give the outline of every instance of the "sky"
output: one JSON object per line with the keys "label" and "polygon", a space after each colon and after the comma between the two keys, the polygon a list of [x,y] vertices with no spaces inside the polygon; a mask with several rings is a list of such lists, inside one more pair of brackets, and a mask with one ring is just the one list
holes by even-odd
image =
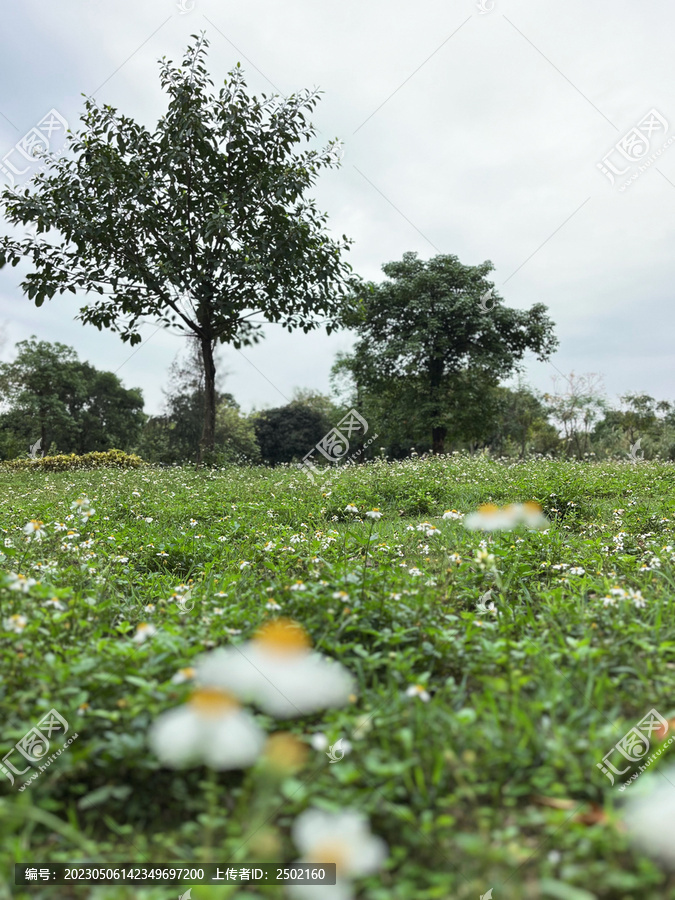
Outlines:
{"label": "sky", "polygon": [[[675,9],[654,1],[590,4],[581,0],[420,0],[342,0],[339,4],[306,0],[227,2],[220,0],[73,0],[56,4],[26,0],[3,8],[0,62],[0,164],[20,169],[17,143],[35,127],[51,131],[55,148],[59,141],[59,117],[79,131],[84,93],[153,128],[168,104],[159,84],[159,58],[179,61],[192,35],[204,31],[210,44],[207,67],[217,88],[240,61],[250,94],[283,94],[316,87],[324,91],[312,117],[320,145],[338,137],[344,144],[341,168],[323,171],[312,193],[335,238],[345,234],[354,241],[346,259],[362,278],[382,281],[381,265],[414,250],[423,260],[440,253],[453,254],[469,266],[491,259],[495,286],[507,305],[524,310],[539,301],[547,305],[561,345],[548,363],[525,357],[524,378],[539,391],[564,390],[568,374],[599,373],[610,402],[628,392],[646,392],[658,398],[675,400],[673,273],[675,226],[675,60],[671,46]],[[65,343],[98,368],[117,372],[126,387],[142,387],[148,413],[160,413],[168,369],[185,340],[147,323],[142,344],[132,349],[117,336],[74,320],[83,301],[72,295],[57,296],[37,309],[18,287],[28,265],[0,270],[0,325],[6,336],[0,359],[12,359],[16,342],[31,337]],[[335,353],[351,348],[353,334],[290,333],[270,324],[263,343],[240,351],[224,348],[225,387],[246,410],[286,404],[297,387],[327,392]]]}

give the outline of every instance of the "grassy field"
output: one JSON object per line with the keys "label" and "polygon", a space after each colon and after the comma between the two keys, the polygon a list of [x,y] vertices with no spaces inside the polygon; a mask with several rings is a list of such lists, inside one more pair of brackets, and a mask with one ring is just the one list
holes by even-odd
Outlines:
{"label": "grassy field", "polygon": [[[675,898],[675,878],[662,863],[631,842],[629,801],[648,785],[675,790],[663,776],[675,755],[668,747],[636,784],[619,789],[640,765],[610,781],[597,765],[652,708],[668,721],[675,716],[675,618],[673,594],[675,551],[675,465],[663,463],[500,462],[457,456],[346,468],[315,484],[297,470],[252,468],[209,470],[143,468],[70,473],[0,472],[0,623],[2,758],[53,708],[77,738],[36,778],[37,764],[13,783],[0,774],[0,897],[176,898],[180,887],[14,887],[13,863],[71,862],[159,864],[213,861],[238,866],[263,862],[290,864],[304,855],[293,824],[309,809],[362,812],[373,835],[387,842],[387,856],[379,869],[342,885],[366,900],[475,900],[492,888],[495,900],[549,897],[563,900]],[[181,744],[150,739],[156,722],[191,698],[199,658],[221,647],[246,649],[262,625],[284,616],[302,624],[316,651],[339,662],[353,677],[348,699],[308,713],[303,704],[318,684],[298,684],[293,715],[271,712],[263,701],[244,704],[263,733],[276,736],[256,762],[222,771],[198,758],[213,749],[206,731],[191,763],[171,768]],[[461,517],[482,505],[538,501],[552,524],[544,530],[468,531]],[[283,887],[195,886],[191,900],[287,896]],[[326,886],[296,895],[331,898],[336,893]],[[49,753],[66,743],[55,733]],[[652,752],[666,732],[651,735]]]}

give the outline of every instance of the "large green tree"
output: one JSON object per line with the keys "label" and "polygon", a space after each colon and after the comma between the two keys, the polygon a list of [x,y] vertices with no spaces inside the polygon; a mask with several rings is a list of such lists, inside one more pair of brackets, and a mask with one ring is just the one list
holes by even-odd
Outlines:
{"label": "large green tree", "polygon": [[455,255],[439,255],[427,261],[419,260],[416,253],[406,252],[401,260],[385,264],[382,268],[388,279],[380,284],[369,283],[360,298],[357,311],[346,321],[357,330],[358,339],[348,365],[361,392],[400,395],[408,397],[407,404],[430,437],[433,453],[443,453],[448,429],[462,411],[455,409],[463,394],[486,390],[514,372],[526,351],[534,351],[540,360],[546,359],[557,345],[545,305],[537,303],[527,312],[506,307],[487,277],[494,267],[490,261],[474,266],[463,265]]}
{"label": "large green tree", "polygon": [[163,59],[160,84],[169,96],[168,108],[153,132],[108,105],[101,107],[86,98],[82,132],[68,135],[68,155],[49,162],[48,172],[36,175],[31,191],[4,190],[1,203],[9,222],[37,224],[37,238],[0,238],[0,266],[29,258],[34,268],[20,284],[37,305],[65,291],[88,296],[78,315],[82,322],[113,330],[132,345],[140,342],[139,324],[147,318],[199,338],[205,374],[205,401],[201,448],[214,448],[216,408],[214,348],[224,341],[238,347],[258,341],[264,321],[280,323],[289,330],[337,327],[343,297],[356,289],[356,280],[341,255],[351,241],[330,239],[325,229],[326,215],[318,213],[314,201],[303,196],[313,185],[320,169],[339,164],[333,141],[326,149],[298,151],[296,146],[317,134],[305,116],[314,110],[320,91],[302,91],[283,100],[277,96],[250,97],[238,64],[215,96],[204,64],[208,41],[195,35],[180,67]]}
{"label": "large green tree", "polygon": [[138,389],[125,389],[116,374],[97,370],[88,363],[80,361],[73,349],[62,344],[39,341],[34,338],[17,344],[18,352],[14,362],[0,363],[0,394],[3,400],[3,411],[0,420],[5,445],[14,445],[19,440],[25,448],[41,440],[41,452],[47,452],[54,444],[60,451],[82,453],[112,449],[132,449],[137,442],[144,421],[142,392]]}

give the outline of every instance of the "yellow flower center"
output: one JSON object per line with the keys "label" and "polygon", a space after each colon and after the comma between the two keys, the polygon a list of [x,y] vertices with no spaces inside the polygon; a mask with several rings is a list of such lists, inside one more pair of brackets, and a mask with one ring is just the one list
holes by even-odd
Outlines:
{"label": "yellow flower center", "polygon": [[254,635],[254,641],[264,649],[287,655],[296,655],[304,653],[311,648],[311,641],[306,631],[298,622],[285,618],[278,618],[261,626]]}
{"label": "yellow flower center", "polygon": [[490,503],[479,506],[478,511],[483,514],[488,515],[493,515],[499,511],[499,507],[497,505]]}
{"label": "yellow flower center", "polygon": [[535,513],[542,513],[543,511],[541,506],[537,503],[532,501],[527,501],[529,502],[524,503],[524,507],[528,512]]}
{"label": "yellow flower center", "polygon": [[327,840],[314,845],[311,850],[308,861],[320,863],[335,863],[338,877],[344,874],[348,871],[349,850],[346,845],[336,840]]}
{"label": "yellow flower center", "polygon": [[207,717],[217,717],[236,710],[240,708],[236,700],[233,696],[226,692],[216,688],[203,688],[194,692],[190,699],[190,703],[194,707],[198,714]]}
{"label": "yellow flower center", "polygon": [[272,767],[283,772],[292,772],[302,767],[308,754],[308,747],[290,732],[277,732],[269,737],[265,749],[265,757]]}

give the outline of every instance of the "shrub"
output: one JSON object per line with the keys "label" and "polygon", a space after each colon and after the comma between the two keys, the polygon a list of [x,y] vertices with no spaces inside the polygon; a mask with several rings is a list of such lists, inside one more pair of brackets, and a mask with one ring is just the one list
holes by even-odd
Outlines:
{"label": "shrub", "polygon": [[75,454],[62,454],[34,459],[16,459],[0,462],[0,466],[17,470],[35,469],[39,471],[58,471],[78,469],[111,468],[137,468],[146,463],[139,456],[114,449],[109,451],[99,452],[92,452],[79,456]]}

